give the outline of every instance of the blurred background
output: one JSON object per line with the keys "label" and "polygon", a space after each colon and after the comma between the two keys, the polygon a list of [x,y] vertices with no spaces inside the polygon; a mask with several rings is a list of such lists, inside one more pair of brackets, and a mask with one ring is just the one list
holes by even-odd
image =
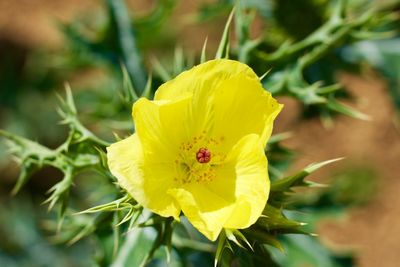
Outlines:
{"label": "blurred background", "polygon": [[[333,184],[328,190],[304,196],[304,202],[318,200],[313,217],[320,240],[330,252],[347,259],[335,266],[387,267],[400,265],[400,232],[400,123],[398,113],[400,106],[400,38],[396,33],[381,40],[369,40],[339,43],[332,51],[307,71],[307,79],[335,81],[345,88],[344,102],[366,116],[363,120],[340,114],[334,114],[327,119],[320,110],[309,107],[294,97],[282,94],[278,100],[286,105],[275,125],[275,133],[289,133],[290,137],[281,142],[285,159],[283,171],[289,173],[314,162],[341,157],[346,159],[319,172],[310,179]],[[65,81],[71,85],[81,120],[89,129],[108,140],[113,140],[112,131],[131,129],[128,118],[130,113],[123,115],[121,111],[130,109],[116,104],[123,82],[118,55],[126,53],[116,44],[115,15],[110,8],[112,1],[42,0],[0,0],[0,128],[23,136],[52,148],[61,144],[68,134],[67,127],[58,124],[59,116],[55,111],[58,104],[56,93],[63,95]],[[19,169],[3,142],[0,146],[0,266],[92,266],[93,262],[88,257],[94,253],[92,240],[86,238],[68,247],[55,237],[49,222],[55,217],[42,203],[46,198],[46,191],[62,177],[57,169],[47,168],[36,173],[16,196],[10,194],[19,174]],[[137,47],[146,69],[154,69],[153,88],[169,77],[175,75],[198,59],[205,39],[208,38],[207,51],[210,55],[215,53],[233,1],[126,0]],[[243,2],[257,11],[248,36],[263,38],[262,49],[276,49],[286,40],[300,41],[321,26],[327,19],[331,8],[328,0],[291,1],[287,0],[249,0]],[[399,16],[400,1],[358,1],[350,1],[354,7],[381,7]],[[102,182],[94,179],[89,181],[77,180],[73,195],[92,198],[94,186]],[[287,257],[293,259],[284,266],[330,266],[320,259],[302,262],[301,257],[309,256],[288,253]],[[260,75],[260,63],[253,54],[250,60]],[[182,64],[164,68],[171,60]],[[141,87],[145,82],[138,80],[136,86]],[[394,24],[394,28],[399,26],[398,19]],[[322,195],[330,200],[325,203]]]}

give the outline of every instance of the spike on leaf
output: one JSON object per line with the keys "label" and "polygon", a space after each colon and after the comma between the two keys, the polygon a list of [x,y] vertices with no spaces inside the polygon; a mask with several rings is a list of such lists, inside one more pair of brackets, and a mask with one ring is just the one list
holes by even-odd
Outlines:
{"label": "spike on leaf", "polygon": [[128,100],[132,101],[136,101],[138,98],[136,91],[136,90],[133,85],[132,81],[129,75],[128,71],[126,67],[123,63],[121,63],[121,67],[123,78],[123,88],[125,92],[125,93],[128,97]]}
{"label": "spike on leaf", "polygon": [[304,178],[308,176],[308,175],[322,167],[332,163],[344,159],[342,158],[338,158],[336,159],[328,160],[323,162],[317,163],[312,164],[308,166],[301,171],[294,175],[283,178],[273,182],[271,185],[271,192],[283,192],[289,190],[290,190],[291,187],[296,186],[306,185],[304,181]]}
{"label": "spike on leaf", "polygon": [[206,60],[206,49],[208,40],[208,36],[207,36],[204,42],[201,53],[200,62],[201,63],[202,63],[206,62],[207,58]]}
{"label": "spike on leaf", "polygon": [[234,7],[231,12],[225,25],[225,27],[219,44],[215,58],[216,59],[221,59],[225,53],[225,57],[229,51],[229,30],[235,11],[235,7]]}
{"label": "spike on leaf", "polygon": [[148,99],[150,98],[151,91],[152,85],[152,73],[149,73],[148,79],[144,90],[143,91],[142,97],[144,97]]}
{"label": "spike on leaf", "polygon": [[67,105],[68,110],[73,114],[76,115],[77,113],[76,107],[74,102],[71,88],[69,84],[67,83],[65,83],[66,98],[65,101]]}

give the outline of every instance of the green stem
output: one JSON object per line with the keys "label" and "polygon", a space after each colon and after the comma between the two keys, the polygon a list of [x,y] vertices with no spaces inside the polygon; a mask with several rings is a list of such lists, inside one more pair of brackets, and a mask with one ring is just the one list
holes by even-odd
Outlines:
{"label": "green stem", "polygon": [[142,61],[136,42],[134,32],[131,25],[131,19],[128,13],[128,10],[123,0],[107,0],[107,3],[117,26],[118,30],[118,35],[120,48],[122,52],[123,61],[133,81],[134,87],[140,92],[136,92],[137,95],[141,95],[141,93],[144,89],[146,84],[146,74],[142,67]]}

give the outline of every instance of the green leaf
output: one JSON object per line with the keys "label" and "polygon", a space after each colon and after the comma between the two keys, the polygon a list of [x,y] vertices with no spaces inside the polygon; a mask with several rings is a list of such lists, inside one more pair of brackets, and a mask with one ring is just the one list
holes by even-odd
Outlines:
{"label": "green leaf", "polygon": [[367,121],[371,120],[370,116],[367,115],[350,107],[343,104],[335,100],[329,100],[327,103],[327,107],[332,110],[349,116],[354,118]]}
{"label": "green leaf", "polygon": [[128,13],[128,9],[125,4],[123,0],[107,0],[106,2],[112,19],[116,26],[118,41],[119,46],[122,52],[123,60],[124,63],[125,64],[130,76],[133,80],[134,86],[140,90],[135,95],[140,95],[146,83],[146,75],[143,69],[141,56],[137,47],[134,32],[131,25],[131,18]]}
{"label": "green leaf", "polygon": [[206,50],[208,38],[207,36],[206,38],[203,45],[201,53],[200,62],[201,63],[202,63],[206,62],[207,58],[206,57]]}
{"label": "green leaf", "polygon": [[233,230],[234,235],[240,240],[244,242],[252,251],[254,251],[250,243],[245,236],[240,230]]}
{"label": "green leaf", "polygon": [[162,82],[166,82],[172,79],[172,76],[167,70],[160,62],[157,58],[153,57],[151,61],[152,61],[152,64],[154,72],[164,81]]}
{"label": "green leaf", "polygon": [[244,233],[247,238],[253,242],[264,245],[268,245],[278,249],[279,251],[284,252],[284,250],[282,246],[277,238],[276,234],[271,234],[263,230],[255,228],[256,227],[252,227],[247,230],[244,230]]}
{"label": "green leaf", "polygon": [[148,99],[150,99],[151,92],[152,86],[152,74],[150,73],[148,77],[148,79],[144,90],[142,94],[142,97],[144,97]]}
{"label": "green leaf", "polygon": [[31,161],[29,160],[28,160],[22,164],[20,174],[14,187],[12,191],[12,195],[16,195],[20,190],[27,182],[32,175],[39,169],[39,166]]}
{"label": "green leaf", "polygon": [[314,163],[308,166],[301,171],[295,174],[275,181],[271,183],[271,191],[272,193],[277,192],[282,192],[290,190],[291,187],[296,186],[306,186],[311,184],[309,182],[305,182],[304,180],[308,175],[322,167],[340,160],[344,158],[338,158],[336,159],[329,160],[322,162],[318,163]]}
{"label": "green leaf", "polygon": [[262,216],[258,220],[255,225],[255,227],[258,227],[270,233],[300,233],[307,234],[299,228],[307,224],[288,219],[282,212],[282,209],[273,206],[268,203],[264,209]]}
{"label": "green leaf", "polygon": [[226,248],[232,251],[233,253],[233,250],[228,241],[227,238],[225,231],[221,231],[221,232],[218,238],[218,242],[216,251],[215,256],[214,263],[214,267],[220,266],[219,265],[219,263],[222,262],[223,258],[223,255],[224,251]]}
{"label": "green leaf", "polygon": [[281,266],[290,267],[313,266],[336,267],[348,267],[355,266],[348,252],[347,255],[336,255],[323,246],[318,239],[309,236],[299,235],[286,235],[280,239],[286,253],[284,254],[271,251],[273,259]]}
{"label": "green leaf", "polygon": [[60,212],[61,215],[63,215],[65,211],[68,204],[69,191],[73,183],[73,176],[74,174],[73,167],[67,165],[64,169],[60,169],[64,172],[64,176],[60,182],[56,183],[53,187],[48,190],[48,193],[51,193],[50,197],[46,200],[45,199],[44,203],[49,203],[49,210],[51,210],[55,204],[59,201],[61,201]]}
{"label": "green leaf", "polygon": [[29,158],[34,156],[39,165],[43,164],[43,163],[46,158],[51,158],[56,156],[56,152],[48,148],[37,143],[20,136],[10,133],[0,129],[0,136],[2,136],[9,140],[8,144],[13,153],[23,162]]}
{"label": "green leaf", "polygon": [[124,99],[126,102],[130,102],[130,104],[138,99],[138,97],[135,89],[132,83],[132,81],[127,70],[125,65],[121,63],[121,67],[123,76],[123,87],[125,95]]}
{"label": "green leaf", "polygon": [[263,74],[258,78],[260,79],[258,80],[263,81],[264,78],[268,76],[267,75],[271,72],[272,69],[271,68],[269,69]]}
{"label": "green leaf", "polygon": [[[234,243],[239,247],[246,250],[246,249],[238,240],[236,234],[233,230],[225,229],[225,234],[228,240],[232,241]],[[252,249],[251,245],[247,242],[248,246]],[[246,241],[248,240],[243,236]],[[239,232],[238,230],[237,232]]]}
{"label": "green leaf", "polygon": [[181,47],[177,46],[175,49],[174,55],[173,68],[173,72],[175,76],[179,74],[184,71],[185,67],[185,62],[183,50]]}
{"label": "green leaf", "polygon": [[268,145],[270,145],[275,144],[288,139],[292,137],[294,135],[290,132],[285,132],[281,133],[272,135],[268,141]]}
{"label": "green leaf", "polygon": [[232,22],[233,16],[235,12],[235,8],[233,8],[231,12],[225,25],[225,26],[219,45],[216,54],[215,59],[221,59],[225,53],[226,56],[229,52],[229,30],[231,22]]}

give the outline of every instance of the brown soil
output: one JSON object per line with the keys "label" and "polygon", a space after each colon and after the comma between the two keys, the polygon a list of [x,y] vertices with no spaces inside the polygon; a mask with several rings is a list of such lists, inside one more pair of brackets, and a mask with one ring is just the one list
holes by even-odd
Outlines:
{"label": "brown soil", "polygon": [[[286,106],[276,124],[276,132],[289,131],[294,134],[285,144],[299,152],[299,158],[293,169],[301,168],[313,162],[345,156],[347,162],[365,164],[374,168],[379,172],[380,177],[379,190],[371,202],[365,206],[353,209],[343,221],[324,222],[320,228],[321,236],[325,242],[336,248],[349,247],[358,250],[357,267],[391,267],[399,266],[400,258],[400,222],[400,198],[396,198],[400,191],[400,163],[400,135],[394,124],[396,114],[384,82],[373,74],[364,77],[342,74],[340,80],[358,100],[353,106],[371,116],[372,121],[362,121],[342,116],[337,117],[333,128],[329,129],[324,128],[318,119],[299,121],[299,105],[292,100],[282,99]],[[0,0],[0,36],[29,47],[38,47],[53,48],[62,45],[60,34],[55,26],[55,18],[63,21],[67,21],[97,5],[96,1],[62,0],[13,0]],[[179,32],[183,46],[200,49],[207,34],[210,40],[218,40],[224,23],[220,22],[217,26],[211,25],[189,26]],[[184,19],[185,12],[198,5],[194,1],[181,1],[185,3],[175,11],[175,24],[179,25]],[[147,7],[155,1],[130,1],[130,5],[138,7]],[[328,167],[318,173],[321,176],[329,176],[328,173],[344,163],[340,163],[335,166]],[[192,38],[195,31],[197,38]]]}
{"label": "brown soil", "polygon": [[298,106],[291,101],[283,100],[287,105],[277,123],[277,131],[289,131],[293,132],[293,138],[287,141],[287,145],[300,153],[294,170],[313,162],[345,156],[345,162],[326,168],[317,174],[324,176],[348,162],[375,169],[379,175],[379,184],[378,191],[370,203],[365,206],[353,209],[342,221],[331,221],[323,223],[320,228],[320,233],[324,241],[333,248],[337,250],[351,249],[357,252],[357,266],[364,267],[374,267],[378,266],[389,267],[399,266],[400,258],[398,251],[400,247],[400,202],[398,196],[400,191],[399,166],[400,152],[400,134],[394,123],[396,114],[387,90],[385,83],[373,74],[362,77],[345,74],[341,74],[340,80],[357,100],[355,108],[371,116],[371,121],[362,121],[342,116],[336,119],[334,127],[330,129],[324,128],[318,120],[298,121]]}
{"label": "brown soil", "polygon": [[0,0],[0,36],[17,43],[22,44],[26,47],[39,47],[54,48],[62,45],[62,38],[61,34],[57,28],[57,23],[70,21],[78,14],[84,14],[84,11],[94,7],[96,1],[92,0],[87,0],[83,1],[77,0],[37,0],[33,1],[29,0]]}

